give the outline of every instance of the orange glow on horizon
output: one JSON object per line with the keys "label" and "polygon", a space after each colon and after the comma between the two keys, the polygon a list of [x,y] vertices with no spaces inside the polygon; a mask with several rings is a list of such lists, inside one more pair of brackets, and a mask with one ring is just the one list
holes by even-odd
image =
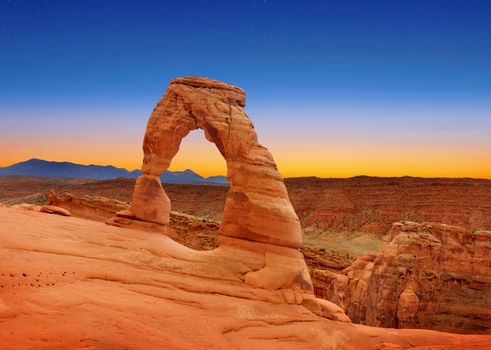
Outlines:
{"label": "orange glow on horizon", "polygon": [[[378,142],[360,139],[352,142],[334,138],[327,139],[297,140],[296,143],[286,141],[289,137],[276,138],[272,137],[265,138],[267,142],[262,142],[272,152],[280,171],[284,177],[316,176],[321,177],[349,177],[363,175],[389,177],[394,176],[491,178],[491,152],[485,152],[489,145],[480,143],[472,144],[466,142],[466,149],[456,143],[443,147],[438,143],[422,142],[411,147],[403,141],[395,142],[389,139]],[[62,137],[30,138],[21,142],[15,138],[5,138],[0,141],[0,148],[9,152],[2,152],[0,166],[6,166],[32,158],[37,158],[54,161],[67,161],[83,164],[113,165],[131,170],[140,169],[142,156],[141,143],[138,137],[121,142],[119,138],[86,140],[81,136],[66,135]],[[173,171],[190,169],[203,176],[226,175],[226,163],[214,145],[206,140],[200,130],[193,132],[184,139],[179,152],[173,160],[169,170]]]}

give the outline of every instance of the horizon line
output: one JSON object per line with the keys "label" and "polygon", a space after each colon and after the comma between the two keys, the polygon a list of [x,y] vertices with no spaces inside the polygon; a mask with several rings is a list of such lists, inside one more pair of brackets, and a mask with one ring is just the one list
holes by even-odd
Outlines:
{"label": "horizon line", "polygon": [[[317,178],[320,179],[349,179],[362,177],[375,178],[383,178],[387,179],[394,178],[408,178],[431,179],[458,179],[481,180],[491,180],[491,177],[487,178],[483,177],[482,178],[478,177],[465,176],[461,177],[437,176],[433,176],[429,177],[425,176],[403,175],[398,175],[386,176],[374,175],[360,174],[358,175],[339,177],[323,177],[316,175],[310,175],[282,177],[285,179]],[[67,163],[85,166],[91,166],[112,167],[118,169],[123,169],[131,173],[137,171],[141,171],[141,168],[130,170],[124,167],[119,167],[112,164],[96,164],[92,163],[88,164],[71,162],[67,160],[63,161],[54,161],[33,157],[26,160],[17,162],[6,166],[0,166],[0,169],[9,167],[17,164],[35,160],[51,163]],[[228,176],[222,174],[206,176],[203,176],[197,172],[190,168],[182,170],[172,170],[166,169],[162,174],[167,171],[174,173],[177,172],[183,172],[189,170],[196,174],[205,178],[220,176],[228,178]],[[8,175],[11,176],[31,176],[29,175]]]}

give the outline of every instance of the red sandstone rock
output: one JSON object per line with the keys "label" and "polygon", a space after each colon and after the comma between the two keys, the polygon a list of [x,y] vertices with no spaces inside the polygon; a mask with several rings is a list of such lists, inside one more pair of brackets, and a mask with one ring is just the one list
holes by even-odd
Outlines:
{"label": "red sandstone rock", "polygon": [[[251,269],[244,274],[243,281],[251,286],[268,289],[294,289],[295,293],[313,296],[313,287],[303,256],[297,249],[302,246],[302,233],[299,221],[290,203],[284,182],[269,151],[259,143],[252,122],[244,111],[245,93],[239,88],[218,81],[196,77],[186,77],[173,80],[150,116],[143,144],[144,156],[142,168],[143,175],[137,179],[130,208],[107,222],[113,225],[159,230],[164,233],[168,230],[171,207],[170,202],[160,183],[160,176],[168,167],[178,151],[182,140],[191,130],[202,129],[207,139],[215,144],[226,161],[230,186],[220,226],[219,250],[226,252],[233,250],[248,250],[257,257],[260,268]],[[320,301],[316,308],[324,309]]]}
{"label": "red sandstone rock", "polygon": [[71,214],[67,209],[52,205],[45,205],[47,206],[43,206],[40,208],[40,212],[44,213],[53,214],[64,216],[71,216]]}
{"label": "red sandstone rock", "polygon": [[[67,192],[59,196],[52,190],[49,195],[49,204],[67,209],[74,216],[90,220],[106,222],[117,213],[119,216],[108,222],[115,226],[124,227],[128,225],[137,226],[134,220],[134,215],[128,210],[130,205],[124,202],[99,196],[92,196],[86,195],[79,197]],[[209,250],[217,247],[217,241],[219,222],[177,212],[171,212],[169,228],[165,233],[174,240],[194,249],[201,250]],[[145,230],[162,232],[162,226],[155,224],[143,222],[138,222],[140,228]]]}
{"label": "red sandstone rock", "polygon": [[40,211],[41,207],[37,205],[33,204],[21,203],[22,204],[18,204],[11,206],[11,208],[16,209],[26,210],[33,211]]}
{"label": "red sandstone rock", "polygon": [[[491,347],[491,336],[460,335],[423,330],[389,330],[335,321],[317,316],[302,305],[308,304],[320,314],[333,319],[344,316],[329,303],[320,304],[304,293],[293,289],[261,289],[242,283],[246,270],[261,269],[259,250],[241,249],[242,243],[234,246],[232,242],[213,251],[200,252],[181,246],[164,235],[129,229],[123,230],[97,222],[71,217],[64,217],[29,211],[0,208],[0,321],[0,349],[146,349],[343,349],[352,350],[375,349],[484,349]],[[281,251],[263,244],[262,248],[279,255]]]}
{"label": "red sandstone rock", "polygon": [[192,130],[202,129],[207,139],[215,144],[227,162],[228,178],[230,185],[220,228],[220,235],[293,248],[299,248],[302,243],[302,234],[299,221],[290,203],[283,180],[269,151],[258,143],[257,136],[252,123],[244,110],[245,102],[245,93],[241,89],[218,81],[195,77],[186,77],[173,80],[153,111],[148,123],[143,145],[144,155],[142,170],[144,174],[137,180],[130,210],[138,220],[165,225],[169,224],[170,202],[160,183],[160,176],[169,166],[172,159],[178,151],[182,139]]}
{"label": "red sandstone rock", "polygon": [[[458,227],[432,223],[403,222],[394,224],[389,234],[389,241],[378,255],[367,254],[361,257],[340,275],[329,273],[323,276],[326,282],[325,296],[342,307],[352,319],[373,326],[404,328],[424,328],[463,333],[491,333],[491,232],[487,231],[472,232]],[[319,275],[323,272],[314,272]]]}
{"label": "red sandstone rock", "polygon": [[[386,235],[395,221],[438,222],[463,227],[470,230],[475,229],[491,230],[491,180],[481,179],[431,178],[419,178],[409,177],[389,178],[360,176],[346,179],[294,178],[285,179],[291,201],[301,221],[303,227],[314,227],[331,232],[360,232],[369,233],[379,237]],[[315,195],[316,201],[312,200]]]}
{"label": "red sandstone rock", "polygon": [[76,196],[73,194],[66,192],[59,197],[54,190],[51,190],[48,197],[48,206],[54,206],[61,207],[67,210],[75,216],[87,219],[101,221],[105,221],[119,211],[129,208],[129,204],[124,202],[99,196]]}
{"label": "red sandstone rock", "polygon": [[[491,180],[460,178],[419,178],[407,177],[393,178],[365,177],[342,179],[298,178],[285,178],[289,197],[304,229],[333,233],[355,233],[364,232],[374,238],[386,235],[395,221],[436,222],[462,227],[471,230],[491,230]],[[20,203],[44,204],[43,194],[54,188],[58,193],[69,192],[78,196],[93,195],[117,199],[124,202],[130,202],[135,180],[131,179],[118,179],[99,181],[92,180],[19,177],[0,177],[0,200],[8,206]],[[172,203],[172,210],[203,217],[220,220],[223,211],[228,187],[197,185],[192,186],[165,184],[165,191]],[[352,244],[356,251],[348,254],[357,255],[363,254],[364,244],[358,240]],[[35,196],[39,196],[42,200],[38,202]],[[324,242],[330,247],[330,241]]]}

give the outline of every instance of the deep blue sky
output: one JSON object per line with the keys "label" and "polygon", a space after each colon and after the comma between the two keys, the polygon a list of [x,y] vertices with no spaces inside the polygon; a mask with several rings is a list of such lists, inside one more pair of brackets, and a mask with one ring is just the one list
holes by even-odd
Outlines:
{"label": "deep blue sky", "polygon": [[477,99],[491,96],[491,1],[198,1],[3,1],[0,7],[2,95],[33,94],[114,94],[145,95],[155,93],[169,79],[177,75],[208,75],[252,89],[278,88],[282,91],[313,89],[365,92],[370,89],[372,93],[388,91],[394,94],[435,94],[439,97],[455,94]]}
{"label": "deep blue sky", "polygon": [[[45,119],[45,127],[55,129],[72,116],[87,120],[88,124],[105,119],[131,127],[144,124],[153,105],[173,77],[188,75],[201,75],[233,83],[246,89],[249,97],[248,110],[255,122],[264,129],[265,138],[274,144],[275,125],[286,120],[293,129],[302,129],[298,121],[317,125],[312,132],[323,129],[327,138],[350,130],[361,135],[367,130],[385,130],[388,134],[406,129],[423,135],[430,129],[441,128],[447,133],[463,131],[475,140],[491,130],[491,1],[220,1],[31,1],[1,0],[0,5],[0,123],[4,122],[4,133],[22,133],[32,120]],[[306,138],[311,132],[307,129],[301,130]]]}

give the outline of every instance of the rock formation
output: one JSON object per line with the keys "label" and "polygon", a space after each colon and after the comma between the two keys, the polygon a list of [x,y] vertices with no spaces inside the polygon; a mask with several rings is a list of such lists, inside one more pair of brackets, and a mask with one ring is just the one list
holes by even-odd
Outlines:
{"label": "rock formation", "polygon": [[[437,222],[461,227],[471,230],[491,230],[491,180],[450,178],[446,179],[416,178],[407,177],[397,178],[384,178],[362,177],[343,179],[322,179],[310,177],[285,179],[288,195],[304,230],[304,241],[314,248],[335,249],[339,254],[357,257],[366,252],[377,253],[382,247],[384,243],[380,238],[387,235],[393,223],[398,221]],[[44,205],[47,199],[46,194],[50,189],[54,189],[59,193],[69,192],[80,197],[86,195],[107,197],[130,203],[136,180],[130,179],[118,179],[101,181],[18,177],[0,177],[0,200],[7,206],[22,203]],[[211,186],[199,185],[191,186],[164,184],[165,191],[172,203],[172,210],[196,216],[217,220],[221,219],[228,190],[226,186]]]}
{"label": "rock formation", "polygon": [[[219,222],[218,221],[171,211],[169,226],[166,231],[167,236],[180,243],[188,247],[199,250],[210,250],[217,247],[218,232]],[[128,210],[130,206],[128,203],[100,196],[85,195],[80,197],[68,192],[58,196],[55,191],[51,190],[48,197],[48,204],[57,206],[66,209],[76,217],[96,221],[105,222],[120,211]],[[146,226],[140,226],[143,230]]]}
{"label": "rock formation", "polygon": [[150,116],[143,144],[144,156],[142,174],[136,182],[130,210],[121,211],[108,223],[120,226],[146,223],[165,233],[169,224],[171,204],[160,182],[160,176],[168,167],[178,151],[182,139],[192,130],[203,129],[206,139],[215,144],[227,163],[227,175],[230,186],[219,230],[219,246],[237,247],[262,253],[263,268],[245,273],[243,278],[247,284],[268,289],[293,288],[309,294],[313,293],[312,285],[302,254],[297,250],[302,244],[302,233],[299,221],[290,203],[284,182],[269,151],[258,142],[254,126],[245,112],[245,92],[241,89],[218,81],[196,77],[186,77],[173,80]]}
{"label": "rock formation", "polygon": [[45,205],[47,206],[43,206],[40,208],[40,212],[51,214],[59,215],[64,216],[71,216],[71,213],[66,209],[58,206],[50,205]]}
{"label": "rock formation", "polygon": [[[297,178],[286,179],[286,184],[292,204],[299,217],[304,228],[310,227],[334,233],[341,232],[353,232],[370,234],[374,237],[386,236],[394,222],[403,221],[428,222],[437,222],[465,228],[469,230],[491,230],[491,191],[491,179],[449,178],[424,178],[404,177],[390,178],[359,176],[345,179]],[[311,200],[313,196],[317,197],[315,201]]]}
{"label": "rock formation", "polygon": [[64,193],[59,197],[54,190],[51,190],[48,196],[48,205],[61,207],[67,210],[75,216],[86,219],[100,221],[104,222],[113,216],[118,211],[129,209],[129,204],[120,201],[99,196],[92,196],[86,195],[80,197],[68,192]]}
{"label": "rock formation", "polygon": [[[303,306],[302,296],[293,289],[278,290],[255,288],[243,283],[240,277],[246,270],[262,268],[261,253],[239,247],[220,247],[212,251],[200,252],[184,247],[164,235],[130,229],[126,230],[79,218],[49,215],[34,211],[0,208],[0,333],[0,349],[184,349],[188,350],[209,349],[333,349],[359,350],[368,349],[486,349],[491,347],[491,336],[461,335],[424,330],[390,330],[334,321],[316,315]],[[328,303],[325,312],[333,309]]]}
{"label": "rock formation", "polygon": [[242,89],[217,81],[195,77],[186,77],[173,80],[162,99],[158,102],[149,119],[143,145],[144,155],[142,170],[144,174],[138,178],[132,200],[131,212],[137,220],[167,225],[169,221],[170,202],[161,185],[159,177],[169,166],[178,151],[182,140],[191,130],[202,129],[207,139],[215,144],[227,163],[228,179],[230,187],[227,197],[220,230],[222,236],[235,238],[293,248],[299,248],[302,244],[302,234],[299,221],[290,203],[283,180],[269,151],[258,142],[254,126],[244,110],[245,104],[245,94]]}
{"label": "rock formation", "polygon": [[[173,81],[150,117],[144,142],[143,175],[137,180],[130,209],[125,206],[107,223],[128,229],[124,229],[78,218],[48,215],[35,211],[0,208],[0,255],[5,263],[0,264],[0,348],[113,349],[349,349],[458,348],[464,346],[483,348],[491,345],[491,336],[465,336],[418,330],[390,331],[352,324],[341,308],[333,303],[316,298],[303,256],[298,250],[302,242],[299,221],[291,205],[282,179],[269,152],[259,144],[251,122],[244,111],[245,95],[241,89],[216,81],[200,78],[181,78]],[[182,138],[195,128],[204,130],[206,138],[215,143],[227,162],[230,187],[219,232],[218,248],[207,251],[195,251],[170,239],[170,203],[158,179],[177,152]],[[117,206],[102,199],[78,199],[67,194],[62,199],[51,193],[50,204],[70,206],[75,215],[101,218]],[[400,308],[402,317],[415,317],[415,306],[422,301],[413,285],[405,294]]]}
{"label": "rock formation", "polygon": [[323,296],[341,306],[354,322],[360,322],[373,326],[403,328],[423,328],[462,333],[491,333],[491,231],[472,232],[461,228],[442,224],[428,223],[401,222],[394,224],[389,234],[389,241],[378,255],[368,254],[362,256],[340,274],[324,271],[315,271],[314,275],[316,279],[324,279],[325,285]]}

